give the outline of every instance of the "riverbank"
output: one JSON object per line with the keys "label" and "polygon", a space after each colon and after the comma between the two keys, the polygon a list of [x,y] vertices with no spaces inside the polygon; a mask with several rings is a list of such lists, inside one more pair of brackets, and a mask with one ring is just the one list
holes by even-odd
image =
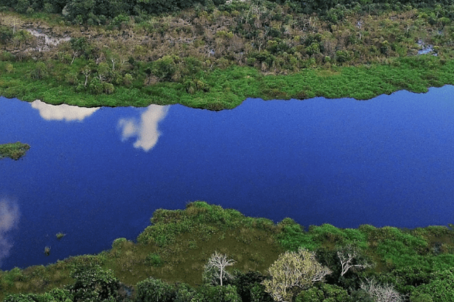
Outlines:
{"label": "riverbank", "polygon": [[[423,94],[430,87],[440,87],[447,84],[454,84],[454,60],[446,60],[428,55],[408,58],[396,58],[387,60],[386,64],[378,64],[324,68],[314,68],[303,70],[297,73],[285,75],[264,75],[252,67],[232,66],[225,69],[217,69],[203,75],[203,80],[208,89],[189,94],[181,83],[157,83],[151,86],[119,87],[111,94],[94,95],[84,91],[76,92],[73,87],[50,76],[37,80],[22,76],[32,72],[39,63],[23,62],[13,62],[14,72],[2,75],[0,83],[0,94],[9,98],[15,97],[27,101],[41,100],[50,104],[68,104],[84,107],[115,106],[130,106],[143,107],[151,104],[168,105],[177,103],[190,107],[214,110],[231,109],[238,106],[248,97],[258,97],[266,100],[273,99],[307,99],[320,96],[331,98],[341,98],[348,97],[360,100],[367,100],[381,94],[390,94],[399,90],[407,90]],[[88,62],[76,59],[72,68],[76,70]],[[51,61],[47,63],[57,69],[61,63]],[[0,69],[11,63],[0,62]]]}
{"label": "riverbank", "polygon": [[325,7],[324,3],[312,3],[324,7],[309,14],[296,3],[279,4],[267,1],[249,2],[234,2],[227,4],[197,5],[179,10],[138,16],[132,11],[130,16],[120,15],[112,19],[101,18],[97,22],[94,14],[87,20],[59,14],[48,13],[48,8],[19,15],[5,9],[0,15],[0,30],[3,34],[0,43],[0,95],[31,101],[38,99],[51,104],[70,104],[84,107],[113,106],[131,106],[142,107],[151,104],[169,105],[178,103],[189,107],[218,110],[235,108],[248,97],[267,99],[304,99],[320,96],[331,98],[349,97],[362,100],[404,89],[416,92],[426,92],[428,87],[454,84],[452,69],[454,65],[452,13],[449,6],[428,3],[417,8],[399,3],[346,4],[334,7]]}
{"label": "riverbank", "polygon": [[[327,265],[334,273],[326,279],[327,284],[347,293],[349,287],[358,288],[360,279],[367,277],[390,283],[402,294],[425,293],[432,283],[437,281],[434,274],[451,269],[454,264],[454,232],[452,227],[434,226],[410,230],[391,227],[376,228],[370,225],[363,225],[356,229],[341,229],[328,224],[312,226],[306,231],[289,217],[276,224],[269,219],[246,217],[234,209],[226,209],[203,202],[194,202],[188,204],[185,210],[168,210],[160,209],[155,211],[151,220],[152,224],[139,235],[136,243],[121,237],[113,242],[112,249],[96,255],[88,255],[72,257],[48,266],[33,266],[23,270],[16,268],[12,270],[0,273],[0,300],[12,293],[41,293],[72,284],[71,271],[88,266],[98,265],[105,270],[112,270],[113,275],[124,285],[130,288],[150,276],[170,283],[183,282],[197,288],[203,284],[202,276],[203,268],[211,254],[217,251],[224,253],[237,262],[231,269],[237,269],[244,274],[255,270],[265,277],[268,267],[285,251],[294,251],[301,247],[316,252],[317,258],[323,265]],[[365,270],[352,272],[340,278],[340,264],[336,253],[339,249],[352,244],[359,250],[362,259],[374,264]]]}
{"label": "riverbank", "polygon": [[0,159],[6,158],[10,158],[14,160],[18,160],[26,154],[26,153],[30,148],[29,144],[25,144],[18,142],[15,143],[1,144],[0,145]]}

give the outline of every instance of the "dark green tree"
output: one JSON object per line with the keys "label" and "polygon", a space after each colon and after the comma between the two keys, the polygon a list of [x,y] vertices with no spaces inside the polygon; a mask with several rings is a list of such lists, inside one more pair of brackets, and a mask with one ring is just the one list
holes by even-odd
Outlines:
{"label": "dark green tree", "polygon": [[118,289],[120,288],[119,281],[114,276],[112,270],[104,270],[98,265],[91,266],[82,266],[76,267],[74,271],[71,272],[71,277],[77,281],[68,287],[69,291],[74,297],[74,301],[99,302],[106,301],[114,301],[118,296]]}
{"label": "dark green tree", "polygon": [[143,281],[142,281],[137,284],[137,291],[136,302],[152,302],[156,301],[163,302],[171,302],[175,296],[176,292],[174,287],[161,280],[152,278],[149,278]]}

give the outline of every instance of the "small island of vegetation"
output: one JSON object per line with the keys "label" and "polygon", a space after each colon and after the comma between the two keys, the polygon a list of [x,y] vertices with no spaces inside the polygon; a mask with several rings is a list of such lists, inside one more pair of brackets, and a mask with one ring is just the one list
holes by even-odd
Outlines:
{"label": "small island of vegetation", "polygon": [[0,145],[0,159],[6,158],[10,158],[14,160],[17,160],[24,156],[26,153],[30,148],[29,144],[25,144],[18,142],[15,143],[1,144]]}
{"label": "small island of vegetation", "polygon": [[96,255],[86,255],[69,258],[47,266],[35,266],[24,269],[15,268],[9,271],[0,271],[0,300],[7,302],[63,301],[68,302],[88,301],[225,302],[281,302],[285,301],[302,302],[449,302],[454,295],[454,225],[407,229],[388,227],[377,228],[370,225],[362,225],[356,229],[341,229],[329,224],[309,227],[307,231],[292,219],[287,218],[276,224],[267,219],[247,217],[235,210],[196,201],[188,204],[184,210],[156,210],[151,219],[152,224],[139,235],[136,242],[121,238],[114,240],[111,249]]}

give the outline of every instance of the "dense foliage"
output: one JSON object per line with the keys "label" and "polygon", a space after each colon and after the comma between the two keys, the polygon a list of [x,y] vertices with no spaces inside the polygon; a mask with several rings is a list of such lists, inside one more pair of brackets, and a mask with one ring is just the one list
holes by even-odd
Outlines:
{"label": "dense foliage", "polygon": [[[31,14],[36,11],[43,11],[49,13],[58,13],[63,15],[67,19],[75,23],[104,24],[110,19],[114,19],[121,20],[131,15],[136,16],[143,16],[147,14],[157,14],[177,11],[194,7],[206,6],[213,7],[225,4],[226,0],[112,0],[110,1],[102,0],[5,0],[1,2],[5,10],[8,6],[9,7],[20,13],[24,13]],[[434,7],[438,4],[445,5],[454,5],[454,0],[440,0],[436,1],[428,0],[393,0],[389,1],[381,0],[360,0],[356,2],[344,0],[311,0],[307,1],[295,0],[286,1],[280,0],[271,1],[282,4],[287,3],[293,7],[296,11],[308,14],[315,13],[324,14],[331,18],[337,18],[339,13],[342,16],[343,10],[353,8],[367,10],[374,10],[378,7],[390,8],[395,10],[399,10],[406,6],[422,8],[430,7]],[[254,2],[263,2],[263,0],[254,0]]]}

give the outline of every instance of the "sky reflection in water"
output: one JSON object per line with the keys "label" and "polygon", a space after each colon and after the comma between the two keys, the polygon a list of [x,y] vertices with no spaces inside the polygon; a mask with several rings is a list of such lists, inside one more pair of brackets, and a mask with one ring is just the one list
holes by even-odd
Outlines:
{"label": "sky reflection in water", "polygon": [[[416,227],[454,222],[454,121],[453,85],[440,88],[432,88],[428,94],[415,94],[403,91],[361,103],[350,99],[330,100],[319,98],[303,101],[265,101],[250,98],[237,108],[220,112],[192,109],[179,105],[163,107],[153,105],[146,108],[80,108],[69,106],[52,106],[38,102],[30,103],[0,98],[0,142],[20,141],[30,144],[31,148],[25,157],[17,162],[7,159],[0,161],[0,197],[4,196],[0,233],[2,269],[54,262],[72,255],[94,253],[110,248],[112,241],[120,237],[134,239],[150,223],[149,219],[156,208],[182,209],[188,201],[202,200],[228,208],[234,208],[249,216],[264,217],[277,221],[289,216],[305,226],[327,223],[340,227],[355,227],[366,223],[378,226]],[[54,237],[57,232],[68,234],[60,242]],[[44,246],[51,246],[51,256],[44,257]]]}
{"label": "sky reflection in water", "polygon": [[66,104],[58,105],[50,105],[38,100],[31,103],[32,108],[37,109],[39,113],[42,118],[48,121],[54,120],[59,121],[63,120],[68,121],[82,121],[86,118],[90,116],[100,108],[84,108],[75,106],[71,106]]}
{"label": "sky reflection in water", "polygon": [[145,151],[151,150],[156,144],[161,134],[158,129],[158,123],[165,118],[168,110],[168,106],[150,105],[145,112],[141,113],[140,122],[133,118],[123,118],[118,121],[118,126],[122,131],[121,135],[122,137],[122,141],[125,141],[132,137],[138,137],[134,144],[134,148],[141,148]]}
{"label": "sky reflection in water", "polygon": [[7,237],[8,233],[18,225],[20,216],[18,206],[16,203],[6,198],[2,198],[4,199],[0,199],[0,268],[2,263],[2,259],[8,256],[10,250],[13,245],[12,239]]}

